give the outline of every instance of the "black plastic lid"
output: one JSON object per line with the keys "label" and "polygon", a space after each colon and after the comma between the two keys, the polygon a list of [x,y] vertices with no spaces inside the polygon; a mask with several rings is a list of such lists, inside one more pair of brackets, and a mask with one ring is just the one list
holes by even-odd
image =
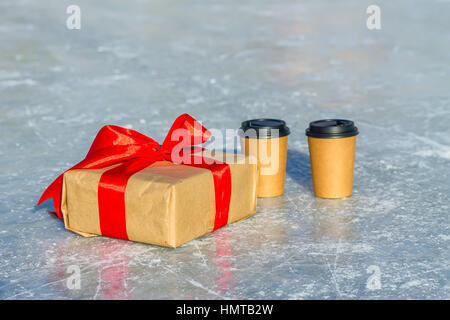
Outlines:
{"label": "black plastic lid", "polygon": [[306,129],[306,135],[310,137],[319,138],[343,138],[347,137],[356,136],[359,132],[353,121],[340,119],[328,119],[324,120],[320,120],[311,122],[308,129]]}
{"label": "black plastic lid", "polygon": [[266,139],[276,137],[282,137],[286,136],[290,134],[290,130],[286,125],[285,121],[277,119],[255,119],[251,120],[248,120],[241,123],[241,127],[240,136],[247,138],[255,138]]}

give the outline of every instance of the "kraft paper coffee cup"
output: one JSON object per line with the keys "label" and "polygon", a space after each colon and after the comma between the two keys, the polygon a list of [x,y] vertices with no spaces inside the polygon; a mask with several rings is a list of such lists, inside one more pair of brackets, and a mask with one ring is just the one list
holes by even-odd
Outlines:
{"label": "kraft paper coffee cup", "polygon": [[242,122],[241,127],[239,132],[241,137],[241,146],[244,154],[254,156],[251,158],[257,159],[259,171],[258,189],[257,193],[258,197],[275,197],[283,194],[285,178],[288,137],[290,131],[285,122],[277,119],[255,119]]}
{"label": "kraft paper coffee cup", "polygon": [[306,132],[308,139],[314,192],[317,197],[326,198],[343,198],[352,195],[353,177],[356,137],[358,130],[352,121],[339,119],[328,119],[311,122]]}

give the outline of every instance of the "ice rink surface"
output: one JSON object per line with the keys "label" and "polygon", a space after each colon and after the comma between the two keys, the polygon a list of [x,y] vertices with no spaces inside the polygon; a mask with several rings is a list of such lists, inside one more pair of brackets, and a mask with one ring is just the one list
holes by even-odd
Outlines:
{"label": "ice rink surface", "polygon": [[[366,9],[373,1],[205,1],[62,1],[2,0],[0,10],[0,299],[227,299],[232,298],[269,299],[450,299],[449,269],[450,119],[450,1],[376,1],[381,8],[382,30],[368,30]],[[59,174],[83,158],[101,125],[113,124],[131,127],[161,141],[173,120],[186,111],[212,129],[238,128],[242,120],[258,117],[284,118],[291,128],[285,196],[258,201],[258,214],[246,220],[226,227],[174,249],[105,238],[84,238],[64,229],[63,222],[46,212],[52,208],[51,200],[38,208],[34,205],[47,185]],[[334,117],[353,119],[359,128],[355,170],[354,196],[340,200],[323,200],[313,197],[305,128],[311,120]],[[66,8],[73,3],[81,7],[81,30],[66,29]],[[81,289],[71,289],[66,281],[76,267],[80,267]]]}

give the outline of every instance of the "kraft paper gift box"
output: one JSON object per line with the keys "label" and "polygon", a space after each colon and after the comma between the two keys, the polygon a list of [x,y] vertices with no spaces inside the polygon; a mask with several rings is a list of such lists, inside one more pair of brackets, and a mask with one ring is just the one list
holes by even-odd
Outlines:
{"label": "kraft paper gift box", "polygon": [[211,133],[190,115],[184,113],[175,120],[162,144],[134,130],[108,124],[100,129],[84,159],[58,177],[44,192],[37,205],[52,198],[56,216],[64,219],[65,228],[85,236],[101,235],[170,247],[175,247],[228,224],[245,218],[255,213],[258,170],[255,159],[248,156],[212,152],[201,147],[211,137]]}
{"label": "kraft paper gift box", "polygon": [[[168,161],[159,161],[136,173],[129,178],[125,192],[126,220],[126,228],[129,240],[170,247],[176,247],[212,231],[214,226],[215,212],[215,194],[212,172],[207,169],[175,164]],[[66,229],[70,230],[84,236],[90,236],[101,235],[98,204],[98,186],[101,175],[112,167],[98,169],[74,169],[64,173],[61,208]],[[256,197],[258,173],[256,161],[251,161],[250,157],[238,154],[231,154],[209,152],[207,157],[225,162],[227,157],[233,159],[232,163],[228,163],[231,173],[231,197],[227,224],[247,218],[256,212]]]}

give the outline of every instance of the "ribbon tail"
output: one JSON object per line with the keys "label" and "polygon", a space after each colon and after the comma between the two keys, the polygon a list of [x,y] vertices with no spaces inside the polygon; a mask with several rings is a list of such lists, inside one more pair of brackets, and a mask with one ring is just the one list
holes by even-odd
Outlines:
{"label": "ribbon tail", "polygon": [[49,198],[53,198],[53,203],[56,215],[60,220],[62,218],[61,207],[62,186],[63,180],[63,175],[61,175],[56,179],[52,182],[52,183],[44,192],[41,196],[37,204],[37,206],[38,206],[45,201],[51,199]]}

